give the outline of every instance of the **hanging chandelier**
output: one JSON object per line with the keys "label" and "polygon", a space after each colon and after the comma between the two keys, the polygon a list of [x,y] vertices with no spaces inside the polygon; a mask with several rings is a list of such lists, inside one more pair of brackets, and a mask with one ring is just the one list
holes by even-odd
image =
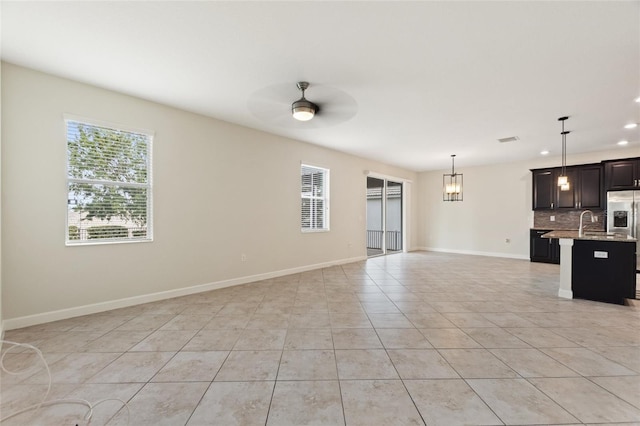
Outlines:
{"label": "hanging chandelier", "polygon": [[454,161],[456,154],[451,155],[452,163],[452,167],[451,174],[443,174],[443,201],[463,201],[463,174],[455,172],[455,166]]}
{"label": "hanging chandelier", "polygon": [[567,116],[558,118],[558,121],[562,121],[562,133],[561,131],[562,139],[562,167],[560,176],[558,178],[558,185],[561,191],[569,191],[571,187],[566,171],[566,135],[570,133],[570,131],[565,131],[564,126],[565,121],[570,117]]}

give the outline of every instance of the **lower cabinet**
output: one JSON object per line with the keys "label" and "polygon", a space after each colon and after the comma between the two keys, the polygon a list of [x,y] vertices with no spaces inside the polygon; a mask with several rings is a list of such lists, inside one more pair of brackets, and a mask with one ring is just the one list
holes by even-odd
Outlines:
{"label": "lower cabinet", "polygon": [[558,239],[541,238],[543,234],[550,232],[550,230],[542,230],[532,229],[530,232],[530,258],[531,262],[539,262],[559,264],[560,262],[560,248]]}
{"label": "lower cabinet", "polygon": [[636,244],[632,242],[621,242],[574,240],[572,251],[572,285],[573,297],[598,301],[620,304],[624,304],[626,299],[634,299],[636,292]]}

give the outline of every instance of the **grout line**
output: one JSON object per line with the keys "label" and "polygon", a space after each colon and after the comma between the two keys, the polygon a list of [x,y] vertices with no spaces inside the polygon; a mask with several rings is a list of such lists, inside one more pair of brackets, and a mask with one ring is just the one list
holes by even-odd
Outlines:
{"label": "grout line", "polygon": [[[334,337],[333,332],[333,327],[329,328],[331,337],[335,365],[336,371],[336,375],[338,384],[338,388],[339,392],[344,425],[346,426],[346,420],[347,422],[346,416],[345,407],[341,383],[340,373],[339,372],[337,356]],[[330,319],[330,326],[331,326],[331,317]],[[324,284],[326,288],[326,284],[322,283]]]}

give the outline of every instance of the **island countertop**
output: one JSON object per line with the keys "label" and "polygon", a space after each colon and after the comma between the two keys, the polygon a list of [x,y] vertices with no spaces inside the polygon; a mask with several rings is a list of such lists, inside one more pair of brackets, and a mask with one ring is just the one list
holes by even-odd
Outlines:
{"label": "island countertop", "polygon": [[578,230],[553,230],[542,235],[541,238],[552,238],[582,240],[602,241],[625,242],[636,242],[637,239],[621,233],[612,233],[601,231],[584,231],[582,236],[579,236]]}

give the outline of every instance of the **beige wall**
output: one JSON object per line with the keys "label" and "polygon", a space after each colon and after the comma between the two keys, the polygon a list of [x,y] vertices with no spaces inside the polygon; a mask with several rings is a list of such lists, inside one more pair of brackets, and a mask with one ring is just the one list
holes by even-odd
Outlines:
{"label": "beige wall", "polygon": [[[416,200],[416,173],[308,144],[291,140],[8,64],[2,64],[2,316],[13,327],[91,311],[77,307],[107,308],[112,301],[162,292],[172,292],[189,287],[275,273],[365,257],[365,170],[413,181],[408,199]],[[66,152],[63,113],[134,127],[153,130],[154,242],[147,243],[65,247],[64,240],[66,201]],[[331,231],[326,233],[300,233],[299,168],[301,162],[331,168]],[[417,203],[409,203],[408,248],[417,242]],[[243,253],[248,257],[246,263],[240,260]],[[55,316],[46,313],[63,310]]]}
{"label": "beige wall", "polygon": [[[3,127],[0,123],[0,340],[4,338],[4,327],[2,305],[2,278],[3,274],[2,269],[2,198],[1,194],[2,184],[2,135],[1,128]],[[1,124],[2,110],[2,102],[0,101],[0,122]],[[1,83],[2,79],[2,69],[0,66],[0,83]],[[0,84],[0,99],[2,98],[2,85]]]}
{"label": "beige wall", "polygon": [[[419,174],[418,185],[420,189],[418,221],[419,225],[418,247],[425,249],[475,254],[481,254],[529,259],[529,228],[533,225],[532,200],[532,182],[530,168],[556,167],[562,162],[558,156],[531,161],[476,167],[457,166],[456,171],[462,173],[464,178],[464,202],[442,202],[442,174],[451,172],[447,170],[424,172]],[[637,148],[621,148],[607,151],[583,154],[567,155],[567,165],[593,163],[608,159],[633,157],[640,155]]]}

